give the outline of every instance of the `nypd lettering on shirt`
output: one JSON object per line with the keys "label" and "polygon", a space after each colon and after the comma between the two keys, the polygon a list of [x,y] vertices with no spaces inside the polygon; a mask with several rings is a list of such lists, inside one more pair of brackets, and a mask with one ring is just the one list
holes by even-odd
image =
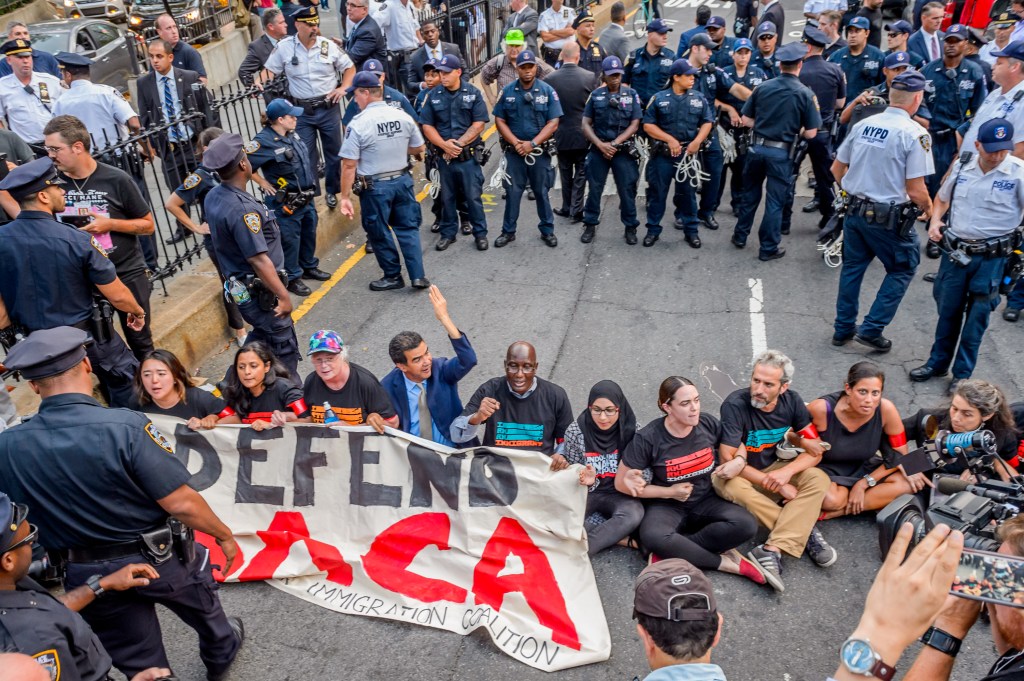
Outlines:
{"label": "nypd lettering on shirt", "polygon": [[391,138],[402,132],[402,125],[400,121],[383,121],[376,124],[377,134],[378,137],[382,137]]}
{"label": "nypd lettering on shirt", "polygon": [[862,127],[859,137],[860,141],[869,145],[879,147],[885,147],[885,141],[890,133],[889,129],[866,125]]}

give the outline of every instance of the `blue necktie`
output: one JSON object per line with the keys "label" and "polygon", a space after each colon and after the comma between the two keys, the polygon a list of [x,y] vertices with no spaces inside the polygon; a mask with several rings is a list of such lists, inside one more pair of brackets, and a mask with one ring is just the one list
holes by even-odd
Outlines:
{"label": "blue necktie", "polygon": [[[176,116],[174,104],[174,98],[171,87],[171,79],[167,76],[162,77],[164,96],[164,105],[168,119],[169,124]],[[172,142],[176,142],[180,139],[177,125],[169,131],[169,138]]]}

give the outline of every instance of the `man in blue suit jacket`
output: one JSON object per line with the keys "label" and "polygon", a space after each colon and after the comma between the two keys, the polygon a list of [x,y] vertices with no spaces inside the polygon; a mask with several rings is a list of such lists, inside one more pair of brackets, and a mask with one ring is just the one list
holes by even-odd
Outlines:
{"label": "man in blue suit jacket", "polygon": [[[437,287],[432,285],[429,292],[435,315],[447,331],[456,358],[432,358],[426,343],[418,333],[406,331],[394,336],[389,345],[389,354],[396,367],[381,382],[399,417],[399,429],[442,445],[455,446],[449,438],[451,424],[464,410],[458,391],[458,383],[477,363],[477,357],[468,339],[453,323],[448,313],[446,301]],[[426,390],[425,402],[431,425],[421,424],[424,385]],[[472,442],[462,446],[473,446]]]}
{"label": "man in blue suit jacket", "polygon": [[348,20],[352,27],[350,32],[345,41],[345,50],[355,65],[357,72],[361,70],[364,63],[370,59],[376,59],[385,63],[387,58],[384,38],[381,29],[375,20],[368,16],[368,6],[369,0],[353,0],[348,6]]}
{"label": "man in blue suit jacket", "polygon": [[[923,7],[919,29],[909,37],[906,51],[918,54],[925,58],[926,62],[930,62],[937,58],[941,59],[943,55],[943,46],[944,34],[940,29],[944,13],[943,5],[937,2],[928,2]],[[938,56],[934,56],[929,46],[934,36],[937,46]]]}

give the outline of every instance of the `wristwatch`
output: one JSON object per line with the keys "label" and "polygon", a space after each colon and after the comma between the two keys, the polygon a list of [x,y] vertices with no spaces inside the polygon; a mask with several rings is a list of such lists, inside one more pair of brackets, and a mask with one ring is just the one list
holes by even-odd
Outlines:
{"label": "wristwatch", "polygon": [[879,483],[869,474],[864,476],[864,480],[866,481],[868,488],[873,488]]}
{"label": "wristwatch", "polygon": [[891,681],[896,671],[895,667],[890,666],[883,662],[880,655],[874,650],[868,640],[850,637],[844,642],[841,648],[840,653],[842,664],[850,673],[870,678],[876,678],[885,681]]}
{"label": "wristwatch", "polygon": [[86,584],[93,592],[96,599],[100,598],[107,591],[99,584],[102,577],[100,574],[96,574],[89,577],[86,582]]}
{"label": "wristwatch", "polygon": [[952,657],[956,657],[962,645],[962,640],[938,628],[932,626],[921,636],[920,641],[924,644]]}

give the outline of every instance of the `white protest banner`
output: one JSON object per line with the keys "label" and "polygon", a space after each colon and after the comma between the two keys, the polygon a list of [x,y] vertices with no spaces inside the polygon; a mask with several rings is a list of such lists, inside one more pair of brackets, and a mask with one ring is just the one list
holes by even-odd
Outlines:
{"label": "white protest banner", "polygon": [[[367,428],[333,428],[305,425],[256,431],[248,427],[222,426],[209,431],[191,431],[177,418],[153,417],[154,423],[193,474],[191,482],[234,533],[241,552],[226,581],[270,580],[271,585],[312,603],[341,612],[405,621],[465,634],[483,626],[502,652],[535,668],[551,671],[607,660],[611,651],[609,633],[588,555],[583,527],[586,489],[578,484],[576,469],[551,473],[549,458],[536,452],[483,448],[457,452],[390,429],[382,436]],[[212,551],[211,562],[223,564],[223,555],[210,537],[199,537]]]}

